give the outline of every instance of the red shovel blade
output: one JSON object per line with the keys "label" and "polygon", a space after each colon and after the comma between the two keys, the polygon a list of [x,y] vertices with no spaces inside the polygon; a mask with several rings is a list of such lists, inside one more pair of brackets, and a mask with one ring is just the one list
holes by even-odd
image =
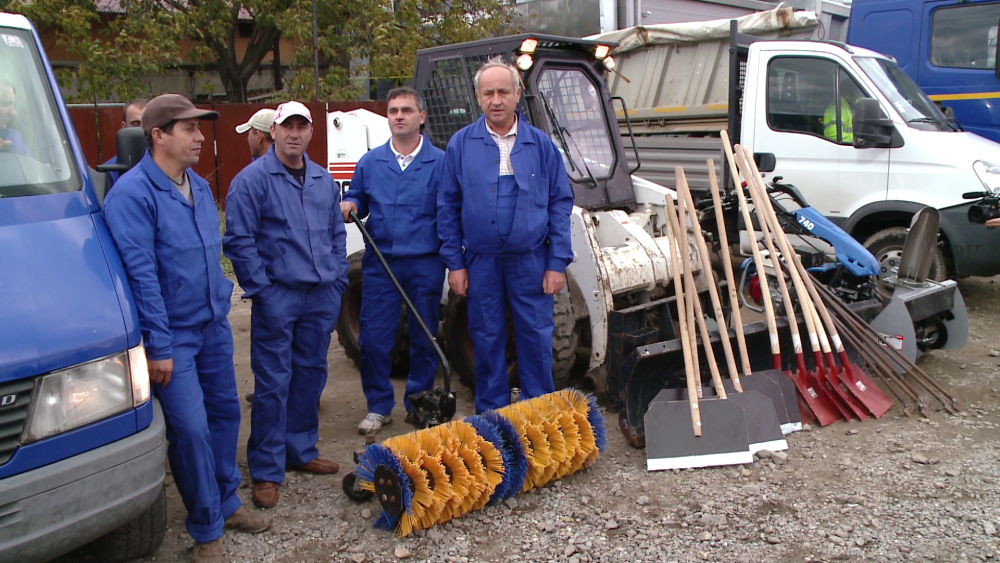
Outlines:
{"label": "red shovel blade", "polygon": [[825,389],[810,380],[807,373],[786,371],[784,372],[794,383],[797,391],[816,420],[822,426],[827,426],[843,418],[843,416],[830,398]]}
{"label": "red shovel blade", "polygon": [[838,368],[831,353],[826,355],[827,367],[825,377],[830,389],[835,397],[840,401],[839,406],[845,407],[851,411],[859,420],[864,421],[868,419],[868,412],[865,406],[858,401],[841,386],[840,378],[845,369]]}
{"label": "red shovel blade", "polygon": [[882,391],[859,366],[854,365],[847,356],[845,350],[839,353],[843,368],[838,374],[838,378],[850,392],[875,418],[879,418],[891,409],[894,401]]}

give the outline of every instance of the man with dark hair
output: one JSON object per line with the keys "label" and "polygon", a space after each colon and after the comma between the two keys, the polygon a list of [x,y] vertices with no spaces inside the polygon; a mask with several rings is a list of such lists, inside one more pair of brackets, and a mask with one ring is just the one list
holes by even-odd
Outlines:
{"label": "man with dark hair", "polygon": [[442,242],[441,255],[448,270],[449,287],[459,296],[467,296],[469,332],[474,344],[476,381],[475,404],[477,413],[506,406],[510,401],[505,350],[507,341],[506,312],[510,311],[513,321],[522,398],[532,398],[555,390],[552,375],[553,294],[566,287],[565,268],[573,260],[570,226],[573,198],[562,158],[548,135],[527,123],[515,110],[521,94],[518,70],[498,57],[488,61],[475,75],[476,96],[483,114],[476,122],[458,131],[448,143],[438,199],[438,228]]}
{"label": "man with dark hair", "polygon": [[[128,127],[138,127],[142,126],[142,117],[149,101],[144,98],[135,98],[126,103],[123,110],[123,121],[121,122],[120,129]],[[117,171],[108,172],[109,180],[109,189],[117,182],[121,174]],[[117,154],[104,163],[106,165],[112,165],[117,164]]]}
{"label": "man with dark hair", "polygon": [[278,490],[287,469],[319,474],[334,474],[340,465],[318,456],[318,402],[328,375],[327,354],[340,309],[341,297],[347,285],[346,231],[340,210],[340,193],[329,172],[309,159],[305,152],[313,134],[312,115],[304,104],[292,101],[278,105],[271,128],[274,144],[267,154],[242,170],[232,181],[226,201],[226,231],[222,245],[246,297],[252,300],[251,337],[251,366],[255,379],[247,457],[254,484],[251,500],[259,507],[271,508],[280,500]]}
{"label": "man with dark hair", "polygon": [[251,153],[252,162],[261,157],[269,151],[271,146],[274,142],[270,132],[270,129],[273,122],[275,111],[271,109],[266,108],[256,111],[247,122],[236,126],[235,131],[239,134],[248,133],[247,138]]}
{"label": "man with dark hair", "polygon": [[16,90],[13,84],[3,79],[0,83],[0,149],[25,156],[30,156],[27,145],[21,133],[9,127],[12,121],[17,114],[16,105]]}
{"label": "man with dark hair", "polygon": [[[436,197],[444,153],[421,135],[421,127],[426,118],[423,99],[412,88],[402,87],[389,91],[387,113],[392,137],[387,143],[368,152],[359,160],[349,190],[340,206],[346,222],[353,211],[361,218],[367,217],[366,227],[421,316],[433,333],[437,331],[445,268],[439,258],[440,241],[437,234]],[[390,421],[395,402],[390,376],[391,363],[389,357],[400,320],[401,297],[369,247],[362,260],[363,281],[360,316],[361,378],[369,412],[358,426],[359,433],[377,432]],[[411,394],[429,390],[433,387],[438,361],[434,348],[424,334],[411,321],[410,340],[410,371],[404,396],[404,404],[409,415]]]}
{"label": "man with dark hair", "polygon": [[223,563],[222,537],[225,527],[255,534],[271,526],[270,519],[244,508],[236,493],[242,479],[236,460],[240,415],[233,359],[233,337],[227,318],[234,284],[225,278],[219,260],[221,245],[217,210],[208,183],[189,168],[199,161],[204,137],[200,130],[201,120],[218,119],[218,112],[197,109],[186,97],[170,93],[151,100],[141,120],[150,149],[136,166],[122,176],[116,189],[108,194],[103,213],[120,253],[136,303],[151,384],[165,414],[170,468],[187,512],[186,529],[196,543],[192,559],[196,563]]}

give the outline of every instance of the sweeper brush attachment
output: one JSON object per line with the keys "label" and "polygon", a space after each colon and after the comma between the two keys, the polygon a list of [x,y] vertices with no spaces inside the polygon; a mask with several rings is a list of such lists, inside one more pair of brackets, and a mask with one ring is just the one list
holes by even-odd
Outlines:
{"label": "sweeper brush attachment", "polygon": [[594,397],[574,389],[566,389],[474,416],[391,438],[379,444],[370,445],[359,455],[355,475],[360,489],[374,493],[383,511],[373,524],[374,528],[393,531],[403,538],[418,529],[425,529],[587,468],[595,463],[607,444],[604,422]]}

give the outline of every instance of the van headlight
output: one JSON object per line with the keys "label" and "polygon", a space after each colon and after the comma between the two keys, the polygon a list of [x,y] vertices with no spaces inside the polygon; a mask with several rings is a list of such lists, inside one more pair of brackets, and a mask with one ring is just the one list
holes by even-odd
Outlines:
{"label": "van headlight", "polygon": [[149,380],[143,347],[140,345],[125,352],[55,372],[41,378],[36,391],[23,443],[29,443],[91,423],[128,410],[149,400]]}
{"label": "van headlight", "polygon": [[995,193],[1000,191],[1000,166],[983,160],[978,160],[973,164],[973,168],[978,178],[987,190]]}

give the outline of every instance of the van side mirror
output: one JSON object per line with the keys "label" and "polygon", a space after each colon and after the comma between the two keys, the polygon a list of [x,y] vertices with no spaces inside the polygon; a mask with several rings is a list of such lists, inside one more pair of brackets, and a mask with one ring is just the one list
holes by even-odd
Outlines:
{"label": "van side mirror", "polygon": [[879,146],[889,146],[892,140],[893,122],[884,114],[878,101],[871,98],[861,98],[857,103],[854,124],[854,148],[873,148]]}
{"label": "van side mirror", "polygon": [[129,170],[141,161],[145,154],[147,148],[147,144],[144,131],[141,127],[126,127],[118,131],[116,137],[116,145],[117,165],[100,165],[95,169],[99,172],[108,172],[115,171],[123,173]]}

